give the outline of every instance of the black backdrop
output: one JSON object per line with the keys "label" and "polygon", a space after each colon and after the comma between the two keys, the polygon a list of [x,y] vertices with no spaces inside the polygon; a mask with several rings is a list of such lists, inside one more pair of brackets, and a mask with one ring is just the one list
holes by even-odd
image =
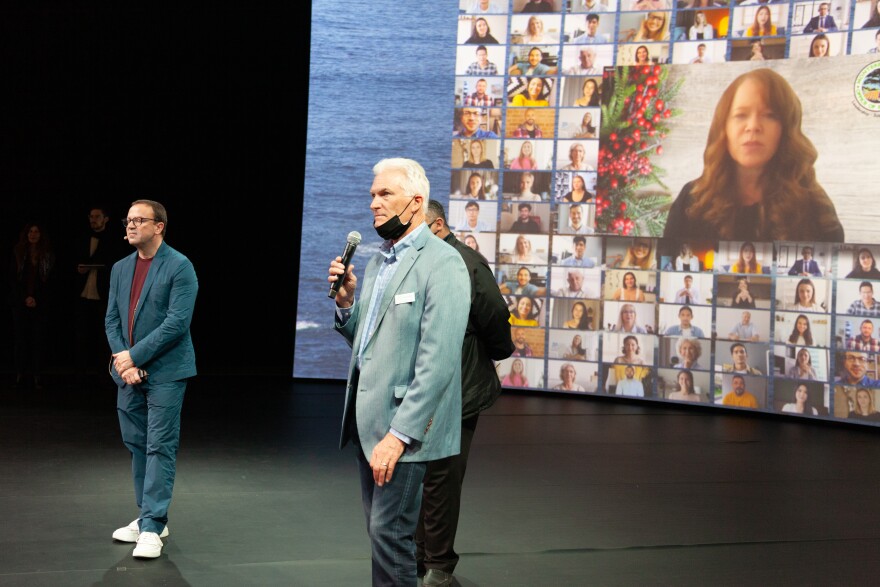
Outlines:
{"label": "black backdrop", "polygon": [[[20,229],[27,220],[40,220],[48,228],[57,254],[57,295],[52,324],[52,370],[63,373],[72,368],[75,259],[71,249],[87,228],[88,209],[101,202],[113,209],[112,230],[124,235],[118,224],[133,199],[144,196],[163,202],[169,214],[167,242],[192,259],[201,284],[192,331],[201,373],[292,373],[293,348],[308,91],[310,3],[286,2],[283,9],[228,7],[224,3],[168,9],[116,9],[104,4],[58,2],[30,8],[0,8],[0,60],[2,103],[0,110],[0,246],[5,271]],[[0,318],[0,369],[12,368],[11,320],[7,307]]]}

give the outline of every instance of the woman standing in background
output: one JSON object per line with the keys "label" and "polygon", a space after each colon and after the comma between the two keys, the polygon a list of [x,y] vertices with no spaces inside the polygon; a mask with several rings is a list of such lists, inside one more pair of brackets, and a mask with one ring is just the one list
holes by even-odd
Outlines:
{"label": "woman standing in background", "polygon": [[51,306],[51,281],[55,258],[47,232],[41,224],[29,223],[22,229],[18,242],[14,248],[11,272],[12,289],[9,296],[9,302],[12,308],[14,335],[14,353],[17,387],[24,384],[26,375],[32,375],[35,389],[42,389],[42,377],[45,364],[49,314]]}

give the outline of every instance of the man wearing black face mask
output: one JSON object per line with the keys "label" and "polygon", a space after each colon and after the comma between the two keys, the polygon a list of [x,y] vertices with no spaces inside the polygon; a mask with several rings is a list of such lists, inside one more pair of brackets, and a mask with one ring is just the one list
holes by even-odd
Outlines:
{"label": "man wearing black face mask", "polygon": [[328,282],[344,279],[336,297],[337,313],[335,326],[352,347],[340,445],[353,441],[361,479],[362,499],[372,546],[372,585],[417,585],[414,537],[421,501],[422,483],[428,462],[460,453],[461,415],[461,351],[470,305],[470,281],[462,257],[451,247],[433,236],[424,221],[430,187],[422,166],[409,159],[385,159],[374,166],[374,180],[371,190],[374,227],[385,241],[365,269],[363,295],[355,302],[356,279],[351,265],[347,273],[339,257],[330,263]]}

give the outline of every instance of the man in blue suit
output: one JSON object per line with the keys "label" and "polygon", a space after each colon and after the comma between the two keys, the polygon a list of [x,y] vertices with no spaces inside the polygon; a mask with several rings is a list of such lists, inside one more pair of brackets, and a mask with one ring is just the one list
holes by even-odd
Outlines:
{"label": "man in blue suit", "polygon": [[829,16],[830,7],[828,3],[823,2],[819,6],[819,15],[812,18],[804,29],[803,33],[811,33],[816,32],[820,33],[829,32],[834,32],[838,30],[838,28],[833,16]]}
{"label": "man in blue suit", "polygon": [[811,276],[821,276],[822,274],[818,264],[813,258],[813,249],[809,246],[804,246],[802,249],[802,259],[795,261],[788,273],[790,275]]}
{"label": "man in blue suit", "polygon": [[427,462],[459,454],[461,429],[461,349],[468,318],[471,296],[469,274],[458,251],[433,236],[424,221],[430,187],[422,166],[409,159],[385,159],[373,167],[374,179],[371,190],[374,227],[384,242],[365,268],[362,296],[355,302],[356,279],[351,265],[347,273],[339,257],[330,263],[328,282],[344,279],[336,298],[336,328],[352,347],[340,443],[342,448],[350,439],[355,446],[361,481],[362,498],[372,549],[372,585],[417,585],[414,537],[421,503],[422,485]]}
{"label": "man in blue suit", "polygon": [[115,263],[112,269],[105,328],[112,355],[110,373],[118,387],[117,409],[123,441],[132,456],[132,472],[139,517],[130,524],[115,531],[112,538],[120,541],[137,543],[132,555],[138,558],[156,558],[160,556],[163,544],[160,538],[168,535],[167,514],[174,484],[182,402],[188,378],[197,374],[190,328],[198,286],[192,262],[164,242],[167,220],[166,210],[160,203],[149,200],[134,201],[124,222],[127,241],[136,248],[136,252]]}

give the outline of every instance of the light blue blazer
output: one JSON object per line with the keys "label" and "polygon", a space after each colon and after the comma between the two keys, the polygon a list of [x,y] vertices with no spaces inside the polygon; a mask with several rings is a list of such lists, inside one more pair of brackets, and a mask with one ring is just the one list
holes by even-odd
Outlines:
{"label": "light blue blazer", "polygon": [[[343,325],[337,316],[335,327],[347,340],[352,349],[340,443],[340,449],[349,439],[351,418],[355,416],[360,443],[365,456],[369,459],[375,446],[393,428],[414,440],[401,457],[402,462],[418,462],[442,459],[459,453],[461,425],[461,349],[470,307],[470,282],[465,264],[457,251],[427,230],[422,230],[407,251],[383,295],[373,334],[361,350],[360,343],[374,284],[384,257],[379,253],[371,259],[364,272],[363,288],[348,320]],[[362,353],[362,364],[358,377],[357,358]]]}
{"label": "light blue blazer", "polygon": [[[135,344],[131,346],[129,338],[129,302],[137,255],[137,251],[115,263],[111,271],[107,313],[104,326],[112,354],[128,350],[136,366],[149,372],[149,382],[160,383],[182,380],[196,375],[195,357],[190,329],[198,287],[197,277],[192,264],[186,257],[163,242],[154,257],[145,280],[133,319],[133,336]],[[124,382],[111,366],[110,372],[117,385],[123,386]]]}

